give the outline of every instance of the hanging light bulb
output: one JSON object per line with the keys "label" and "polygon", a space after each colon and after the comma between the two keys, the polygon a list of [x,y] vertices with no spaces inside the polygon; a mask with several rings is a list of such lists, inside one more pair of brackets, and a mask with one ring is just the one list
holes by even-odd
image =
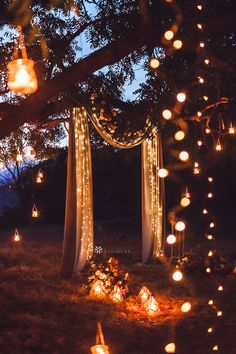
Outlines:
{"label": "hanging light bulb", "polygon": [[173,280],[177,282],[181,281],[183,277],[183,274],[178,268],[177,266],[176,268],[172,274],[172,276]]}
{"label": "hanging light bulb", "polygon": [[175,227],[176,231],[180,231],[180,232],[185,230],[186,226],[184,222],[182,221],[178,221],[175,225]]}
{"label": "hanging light bulb", "polygon": [[213,182],[213,178],[212,177],[208,177],[208,182],[211,183]]}
{"label": "hanging light bulb", "polygon": [[169,120],[172,118],[172,114],[170,110],[166,109],[167,110],[163,110],[162,115],[164,119]]}
{"label": "hanging light bulb", "polygon": [[220,140],[218,140],[216,145],[215,148],[216,151],[221,151],[222,150],[222,146],[220,142]]}
{"label": "hanging light bulb", "polygon": [[190,311],[191,309],[191,303],[189,302],[185,302],[181,307],[181,311],[184,313],[186,313]]}
{"label": "hanging light bulb", "polygon": [[150,68],[155,70],[156,69],[160,66],[160,61],[156,58],[154,57],[149,60],[149,64]]}
{"label": "hanging light bulb", "polygon": [[176,243],[176,239],[177,240],[175,235],[171,234],[169,235],[168,235],[166,240],[168,244],[172,245]]}
{"label": "hanging light bulb", "polygon": [[207,196],[208,198],[212,198],[213,197],[213,193],[209,192]]}
{"label": "hanging light bulb", "polygon": [[165,352],[168,353],[175,353],[176,347],[175,343],[170,343],[166,345],[165,348]]}
{"label": "hanging light bulb", "polygon": [[198,162],[194,162],[194,167],[193,172],[195,175],[200,174],[199,162],[198,164]]}
{"label": "hanging light bulb", "polygon": [[229,134],[234,134],[235,132],[235,130],[232,124],[232,122],[230,122],[229,129]]}
{"label": "hanging light bulb", "polygon": [[202,146],[203,142],[200,140],[198,140],[197,144],[200,148]]}
{"label": "hanging light bulb", "polygon": [[178,93],[176,97],[179,102],[183,103],[186,99],[186,94],[183,92],[179,92],[181,93]]}
{"label": "hanging light bulb", "polygon": [[174,37],[174,32],[171,30],[169,30],[164,33],[164,38],[169,41],[170,40]]}
{"label": "hanging light bulb", "polygon": [[181,130],[180,130],[176,132],[174,136],[175,138],[175,140],[180,141],[184,139],[185,137],[185,133]]}
{"label": "hanging light bulb", "polygon": [[209,59],[205,59],[204,62],[207,66],[210,62],[210,60]]}
{"label": "hanging light bulb", "polygon": [[163,168],[162,168],[158,170],[158,175],[160,178],[164,178],[168,176],[169,173],[167,169]]}
{"label": "hanging light bulb", "polygon": [[202,49],[203,48],[205,47],[205,43],[204,42],[200,42],[199,45]]}
{"label": "hanging light bulb", "polygon": [[207,209],[203,209],[202,213],[205,215],[208,213]]}
{"label": "hanging light bulb", "polygon": [[184,151],[181,151],[179,154],[179,158],[180,160],[185,162],[189,159],[189,155],[188,152]]}
{"label": "hanging light bulb", "polygon": [[222,317],[223,314],[222,311],[217,311],[217,317]]}
{"label": "hanging light bulb", "polygon": [[183,44],[184,43],[180,40],[175,40],[173,43],[173,47],[178,50],[182,48]]}
{"label": "hanging light bulb", "polygon": [[198,23],[197,26],[198,29],[201,30],[203,29],[203,25],[200,23]]}
{"label": "hanging light bulb", "polygon": [[181,198],[180,204],[182,207],[186,207],[190,205],[191,203],[190,199],[188,197],[184,196]]}

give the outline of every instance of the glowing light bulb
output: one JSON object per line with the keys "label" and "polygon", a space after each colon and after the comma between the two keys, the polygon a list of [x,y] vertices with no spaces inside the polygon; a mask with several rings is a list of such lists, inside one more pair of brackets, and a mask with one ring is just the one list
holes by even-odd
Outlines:
{"label": "glowing light bulb", "polygon": [[223,315],[222,311],[217,311],[217,317],[221,317]]}
{"label": "glowing light bulb", "polygon": [[206,128],[205,131],[208,135],[209,134],[211,133],[211,130],[208,128]]}
{"label": "glowing light bulb", "polygon": [[197,5],[197,8],[200,12],[202,9],[202,5]]}
{"label": "glowing light bulb", "polygon": [[170,110],[167,109],[163,111],[162,114],[163,118],[167,120],[170,120],[172,118],[172,114]]}
{"label": "glowing light bulb", "polygon": [[218,141],[215,147],[216,152],[217,151],[221,151],[222,150],[222,146],[219,140]]}
{"label": "glowing light bulb", "polygon": [[178,93],[176,97],[179,102],[183,103],[186,99],[186,94],[183,92],[179,92],[181,93]]}
{"label": "glowing light bulb", "polygon": [[203,213],[205,216],[208,212],[207,209],[203,209]]}
{"label": "glowing light bulb", "polygon": [[180,130],[176,132],[174,136],[175,138],[175,140],[180,141],[184,139],[185,137],[185,133],[182,131]]}
{"label": "glowing light bulb", "polygon": [[193,172],[195,175],[200,174],[199,162],[198,164],[198,162],[194,162],[194,167]]}
{"label": "glowing light bulb", "polygon": [[207,197],[208,195],[208,198],[212,198],[213,197],[213,193],[209,192],[211,193],[208,193]]}
{"label": "glowing light bulb", "polygon": [[199,110],[197,113],[198,118],[199,117],[203,116],[202,115],[202,114]]}
{"label": "glowing light bulb", "polygon": [[218,351],[219,349],[218,345],[216,345],[211,349],[214,351]]}
{"label": "glowing light bulb", "polygon": [[175,349],[176,349],[175,343],[170,343],[166,345],[165,348],[165,352],[168,353],[175,353]]}
{"label": "glowing light bulb", "polygon": [[159,168],[158,175],[160,178],[164,178],[168,176],[169,173],[167,169],[163,168],[161,168],[160,170]]}
{"label": "glowing light bulb", "polygon": [[214,303],[214,301],[212,299],[208,301],[208,305],[212,306]]}
{"label": "glowing light bulb", "polygon": [[213,178],[212,177],[208,177],[208,182],[212,183],[213,182]]}
{"label": "glowing light bulb", "polygon": [[188,161],[189,157],[189,156],[188,152],[184,151],[181,151],[179,154],[179,158],[180,160],[186,162],[184,161]]}
{"label": "glowing light bulb", "polygon": [[170,30],[166,31],[164,34],[164,38],[169,41],[169,40],[173,39],[174,35],[174,32]]}
{"label": "glowing light bulb", "polygon": [[180,232],[185,230],[186,225],[185,224],[183,221],[178,221],[175,225],[175,227],[176,231],[180,231]]}
{"label": "glowing light bulb", "polygon": [[211,271],[212,270],[208,267],[207,269],[206,267],[206,273],[210,273]]}
{"label": "glowing light bulb", "polygon": [[214,228],[215,226],[214,222],[211,222],[209,226],[210,228]]}
{"label": "glowing light bulb", "polygon": [[200,140],[198,140],[197,144],[200,148],[202,146],[203,142]]}
{"label": "glowing light bulb", "polygon": [[213,238],[213,236],[209,234],[208,236],[207,234],[207,239],[210,240],[214,239]]}
{"label": "glowing light bulb", "polygon": [[232,121],[229,126],[229,134],[234,134],[235,132],[235,130],[232,124]]}
{"label": "glowing light bulb", "polygon": [[211,327],[209,328],[208,328],[207,332],[210,333],[214,332],[213,331],[213,328]]}
{"label": "glowing light bulb", "polygon": [[179,282],[177,281],[181,281],[183,277],[183,275],[181,271],[177,268],[176,268],[173,273],[172,276],[173,280]]}
{"label": "glowing light bulb", "polygon": [[203,48],[205,47],[205,43],[204,42],[200,42],[199,45],[202,49]]}
{"label": "glowing light bulb", "polygon": [[207,66],[210,62],[210,60],[209,59],[205,59],[204,62]]}
{"label": "glowing light bulb", "polygon": [[204,95],[203,98],[204,101],[208,101],[209,97],[208,99],[208,96]]}
{"label": "glowing light bulb", "polygon": [[202,30],[203,27],[201,23],[198,23],[197,26],[198,29]]}
{"label": "glowing light bulb", "polygon": [[173,43],[173,47],[178,50],[182,48],[183,44],[184,43],[180,40],[175,40]]}
{"label": "glowing light bulb", "polygon": [[200,84],[204,83],[204,79],[202,77],[198,77],[199,83],[202,83]]}
{"label": "glowing light bulb", "polygon": [[177,242],[175,241],[177,240],[175,235],[171,234],[169,235],[168,235],[166,240],[168,244],[172,245]]}
{"label": "glowing light bulb", "polygon": [[191,203],[190,199],[189,198],[184,196],[185,197],[181,198],[180,204],[182,207],[186,207],[190,205]]}
{"label": "glowing light bulb", "polygon": [[181,311],[184,313],[186,313],[190,311],[191,309],[191,303],[189,302],[185,302],[181,307]]}
{"label": "glowing light bulb", "polygon": [[211,251],[210,252],[209,250],[208,255],[210,258],[213,254],[213,252]]}
{"label": "glowing light bulb", "polygon": [[223,291],[223,286],[221,284],[218,288],[218,291]]}
{"label": "glowing light bulb", "polygon": [[149,60],[149,65],[151,68],[152,69],[157,69],[160,65],[160,61],[156,58],[154,57]]}

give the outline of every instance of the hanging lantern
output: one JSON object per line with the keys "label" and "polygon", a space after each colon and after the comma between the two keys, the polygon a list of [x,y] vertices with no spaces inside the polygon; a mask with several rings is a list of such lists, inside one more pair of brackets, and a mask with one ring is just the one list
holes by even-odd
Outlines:
{"label": "hanging lantern", "polygon": [[39,169],[39,170],[36,177],[36,183],[40,183],[38,184],[42,183],[43,177],[44,177],[43,173],[41,169]]}
{"label": "hanging lantern", "polygon": [[153,296],[152,296],[144,303],[144,307],[146,311],[149,316],[153,316],[157,314],[156,313],[160,311],[158,304]]}
{"label": "hanging lantern", "polygon": [[230,122],[229,128],[229,132],[228,130],[229,134],[234,134],[235,133],[235,129],[232,124],[232,122]]}
{"label": "hanging lantern", "polygon": [[109,348],[105,343],[104,336],[102,330],[102,328],[100,322],[98,322],[97,325],[97,326],[96,345],[95,345],[90,348],[91,350],[91,354],[109,354]]}
{"label": "hanging lantern", "polygon": [[16,227],[13,238],[14,242],[20,242],[21,240],[20,234],[19,233]]}
{"label": "hanging lantern", "polygon": [[[38,87],[38,83],[37,78],[34,67],[34,60],[28,59],[25,45],[21,27],[18,25],[19,36],[14,51],[13,55],[14,59],[7,64],[8,74],[8,86],[11,91],[22,94],[30,94],[36,91]],[[19,50],[21,50],[22,58],[19,58]]]}
{"label": "hanging lantern", "polygon": [[39,213],[35,204],[33,204],[32,211],[32,217],[34,218],[38,218],[39,214]]}
{"label": "hanging lantern", "polygon": [[103,282],[100,280],[96,280],[93,284],[90,291],[90,295],[93,296],[98,297],[100,298],[105,297]]}
{"label": "hanging lantern", "polygon": [[147,287],[143,286],[140,291],[138,296],[143,304],[144,303],[151,297],[151,294]]}
{"label": "hanging lantern", "polygon": [[23,156],[21,152],[20,151],[19,149],[17,152],[16,158],[16,162],[21,163],[23,162]]}
{"label": "hanging lantern", "polygon": [[123,295],[120,287],[116,285],[115,285],[113,290],[110,294],[110,297],[113,302],[122,302],[123,300]]}

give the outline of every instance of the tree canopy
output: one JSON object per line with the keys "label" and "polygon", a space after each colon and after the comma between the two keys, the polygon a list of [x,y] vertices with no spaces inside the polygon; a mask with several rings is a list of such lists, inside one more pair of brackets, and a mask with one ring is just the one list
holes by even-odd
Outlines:
{"label": "tree canopy", "polygon": [[[4,137],[25,123],[44,124],[55,119],[62,122],[67,116],[67,110],[76,104],[87,105],[91,95],[95,93],[100,97],[104,97],[117,107],[126,111],[132,116],[134,103],[125,102],[124,85],[134,80],[137,67],[147,71],[146,80],[137,91],[136,105],[141,105],[143,111],[155,108],[158,116],[163,108],[173,104],[177,91],[188,88],[188,103],[176,113],[185,118],[196,116],[197,110],[203,110],[207,103],[199,97],[207,94],[211,103],[218,101],[223,96],[229,97],[230,111],[235,113],[235,79],[235,49],[236,41],[234,28],[236,17],[236,3],[232,0],[214,0],[209,4],[197,1],[187,2],[183,0],[176,1],[142,0],[63,0],[3,0],[0,5],[0,30],[1,35],[0,48],[1,52],[0,63],[1,75],[0,138]],[[29,57],[35,61],[39,84],[38,90],[30,96],[18,95],[8,92],[6,65],[11,59],[17,35],[15,29],[17,24],[22,26]],[[183,40],[183,47],[179,52],[173,49],[172,42],[165,40],[163,35],[170,27],[175,32],[176,38]],[[157,56],[161,64],[157,71],[149,71],[148,61],[151,56]],[[198,75],[204,75],[207,85],[202,86],[197,82]],[[205,43],[204,56],[198,42],[203,38]],[[205,10],[199,14],[196,8],[200,2]],[[201,21],[204,31],[199,32],[197,26]],[[207,56],[211,65],[204,65],[203,60]]]}

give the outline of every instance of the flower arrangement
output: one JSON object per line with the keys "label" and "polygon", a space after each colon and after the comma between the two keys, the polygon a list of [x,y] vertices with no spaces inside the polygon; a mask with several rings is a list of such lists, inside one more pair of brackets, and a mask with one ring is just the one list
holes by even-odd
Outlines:
{"label": "flower arrangement", "polygon": [[107,260],[103,262],[97,262],[96,260],[92,260],[89,265],[87,282],[86,287],[87,291],[92,292],[94,285],[99,283],[102,288],[103,295],[109,295],[114,289],[119,289],[120,295],[125,296],[129,292],[128,285],[128,280],[129,274],[125,272],[120,268],[118,258],[112,257]]}

